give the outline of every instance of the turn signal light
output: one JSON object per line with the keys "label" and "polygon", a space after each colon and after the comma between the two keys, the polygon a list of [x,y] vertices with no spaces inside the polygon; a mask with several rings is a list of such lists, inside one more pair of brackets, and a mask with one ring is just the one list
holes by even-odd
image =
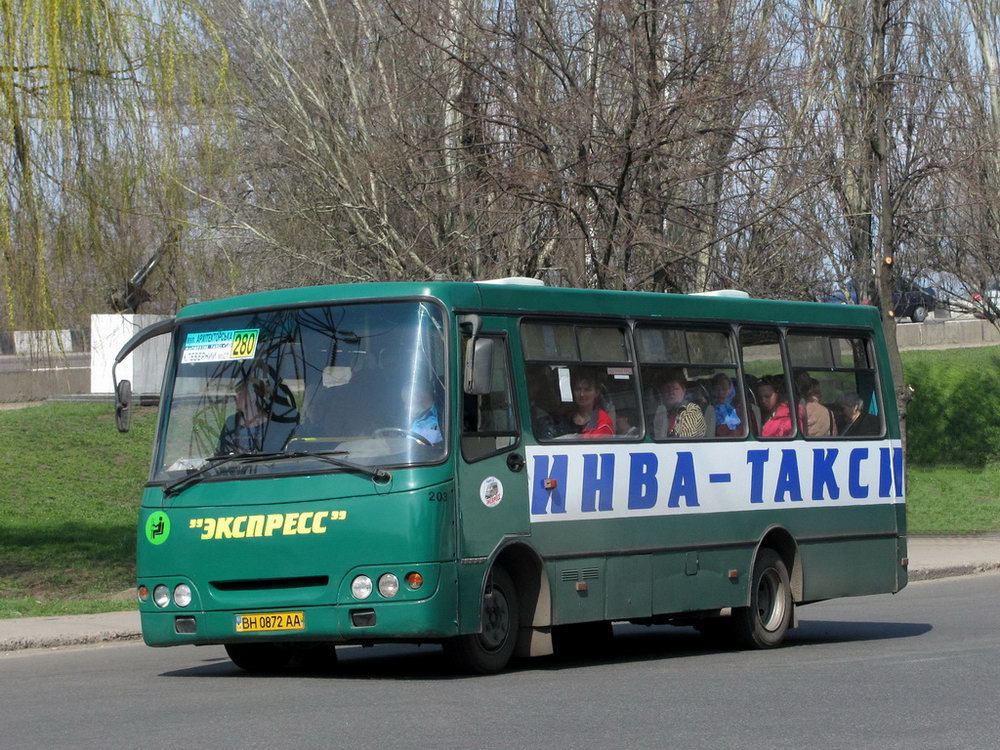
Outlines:
{"label": "turn signal light", "polygon": [[417,590],[422,586],[424,581],[422,575],[419,573],[414,571],[407,574],[404,579],[408,587],[412,590]]}

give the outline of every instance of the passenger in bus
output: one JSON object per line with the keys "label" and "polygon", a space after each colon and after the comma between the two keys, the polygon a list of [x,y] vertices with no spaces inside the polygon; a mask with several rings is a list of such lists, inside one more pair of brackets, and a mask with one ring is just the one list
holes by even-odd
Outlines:
{"label": "passenger in bus", "polygon": [[701,407],[687,398],[687,380],[679,369],[667,371],[660,381],[656,389],[658,402],[653,421],[653,434],[655,439],[701,437],[707,436],[708,430]]}
{"label": "passenger in bus", "polygon": [[841,436],[876,436],[880,434],[881,428],[878,417],[864,411],[864,401],[857,392],[845,392],[839,397],[837,404],[844,416],[844,426],[841,432]]}
{"label": "passenger in bus", "polygon": [[710,390],[711,404],[714,409],[715,435],[719,437],[729,437],[742,435],[744,431],[743,422],[736,398],[737,394],[735,386],[730,377],[722,372],[714,374],[710,381]]}
{"label": "passenger in bus", "polygon": [[294,425],[291,421],[273,422],[269,419],[269,406],[273,397],[273,389],[269,380],[262,378],[255,374],[250,374],[240,381],[235,388],[236,411],[226,419],[217,444],[217,455],[224,455],[263,452],[276,452],[282,449]]}
{"label": "passenger in bus", "polygon": [[612,421],[609,415],[601,406],[599,402],[600,389],[596,376],[589,371],[583,371],[576,374],[573,378],[572,390],[573,394],[573,407],[569,416],[571,427],[576,436],[589,439],[609,438],[614,436],[614,429]]}
{"label": "passenger in bus", "polygon": [[758,402],[762,411],[762,418],[764,422],[761,431],[761,437],[790,437],[793,433],[793,426],[789,401],[784,384],[784,378],[778,374],[763,378],[758,384],[757,389]]}
{"label": "passenger in bus", "polygon": [[796,377],[796,381],[800,397],[800,415],[804,411],[805,434],[809,436],[835,436],[837,432],[837,426],[833,412],[822,403],[821,383],[804,371]]}
{"label": "passenger in bus", "polygon": [[616,422],[616,433],[619,437],[630,438],[635,438],[640,436],[640,431],[637,422],[636,413],[634,409],[628,408],[622,408],[617,411],[615,420]]}

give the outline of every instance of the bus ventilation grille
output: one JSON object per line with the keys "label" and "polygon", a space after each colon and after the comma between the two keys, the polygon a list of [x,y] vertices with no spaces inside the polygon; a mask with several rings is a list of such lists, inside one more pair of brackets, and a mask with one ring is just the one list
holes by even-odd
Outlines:
{"label": "bus ventilation grille", "polygon": [[226,581],[214,581],[209,584],[219,591],[238,591],[284,589],[295,588],[325,586],[329,583],[329,576],[307,576],[299,577],[236,580]]}
{"label": "bus ventilation grille", "polygon": [[599,568],[583,568],[582,570],[568,569],[563,569],[560,574],[562,582],[576,581],[581,579],[586,580],[593,580],[599,578]]}

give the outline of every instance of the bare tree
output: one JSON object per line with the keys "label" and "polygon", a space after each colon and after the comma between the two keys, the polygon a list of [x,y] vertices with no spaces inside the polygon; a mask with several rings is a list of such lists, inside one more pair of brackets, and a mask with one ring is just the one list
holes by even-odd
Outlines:
{"label": "bare tree", "polygon": [[933,25],[937,42],[933,50],[933,66],[942,72],[941,79],[947,106],[938,148],[946,156],[949,168],[935,179],[926,201],[934,210],[937,241],[934,255],[925,259],[957,309],[974,312],[1000,326],[1000,310],[996,290],[1000,274],[1000,62],[1000,26],[997,19],[1000,6],[993,0],[965,0],[930,16],[928,23]]}

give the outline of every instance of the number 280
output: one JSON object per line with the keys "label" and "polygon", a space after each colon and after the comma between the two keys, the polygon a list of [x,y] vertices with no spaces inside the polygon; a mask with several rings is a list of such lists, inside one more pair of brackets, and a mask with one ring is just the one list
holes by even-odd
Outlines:
{"label": "number 280", "polygon": [[232,346],[232,357],[250,357],[254,352],[256,343],[257,335],[256,331],[242,331],[235,334]]}

